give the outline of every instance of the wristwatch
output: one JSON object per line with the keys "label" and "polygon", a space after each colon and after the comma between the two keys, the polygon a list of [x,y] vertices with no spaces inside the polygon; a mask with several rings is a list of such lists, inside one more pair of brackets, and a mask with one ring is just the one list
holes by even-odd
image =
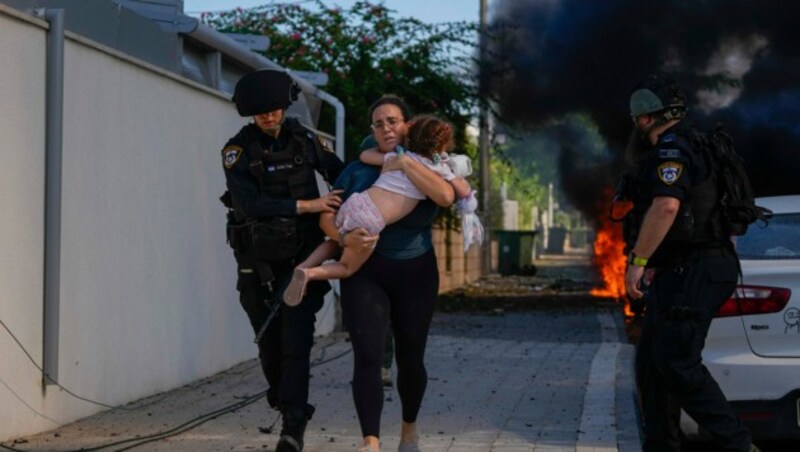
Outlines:
{"label": "wristwatch", "polygon": [[646,266],[648,262],[648,258],[641,257],[636,255],[634,252],[630,252],[628,259],[629,264],[632,265],[644,267]]}

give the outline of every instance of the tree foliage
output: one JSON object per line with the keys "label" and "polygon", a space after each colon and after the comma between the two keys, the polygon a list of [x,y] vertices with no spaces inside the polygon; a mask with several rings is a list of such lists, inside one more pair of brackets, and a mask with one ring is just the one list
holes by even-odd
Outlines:
{"label": "tree foliage", "polygon": [[[543,181],[541,176],[542,170],[531,157],[534,152],[529,143],[524,141],[514,141],[507,145],[497,146],[491,164],[491,179],[492,189],[490,194],[492,213],[492,227],[502,229],[503,221],[501,187],[505,184],[507,199],[519,201],[519,223],[517,227],[521,229],[533,229],[536,221],[531,214],[532,207],[545,208],[547,199],[547,182]],[[524,153],[528,153],[527,158],[520,158]]]}
{"label": "tree foliage", "polygon": [[[383,94],[392,93],[402,96],[416,113],[435,113],[453,122],[457,130],[456,145],[463,149],[466,139],[465,129],[474,112],[477,101],[477,90],[472,55],[477,39],[477,23],[461,22],[427,24],[413,18],[397,17],[396,12],[380,4],[360,0],[348,9],[330,7],[320,0],[315,0],[311,6],[274,3],[250,9],[239,9],[215,13],[204,13],[201,18],[205,24],[224,32],[268,35],[272,45],[262,54],[288,69],[328,73],[329,82],[323,89],[338,98],[346,107],[346,148],[348,157],[354,158],[361,140],[369,131],[368,107]],[[333,131],[333,117],[329,114],[320,117],[320,128]]]}

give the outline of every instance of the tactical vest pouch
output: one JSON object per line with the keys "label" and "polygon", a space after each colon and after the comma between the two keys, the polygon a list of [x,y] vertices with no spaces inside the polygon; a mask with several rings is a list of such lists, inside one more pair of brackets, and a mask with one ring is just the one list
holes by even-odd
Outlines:
{"label": "tactical vest pouch", "polygon": [[317,190],[316,184],[316,180],[313,175],[313,173],[305,172],[300,172],[292,175],[288,178],[288,184],[290,191],[292,197],[298,199],[305,199],[313,195],[315,190]]}
{"label": "tactical vest pouch", "polygon": [[244,228],[237,224],[233,210],[229,210],[226,215],[227,219],[226,230],[226,240],[227,242],[233,250],[238,252],[244,244],[242,234],[243,236]]}
{"label": "tactical vest pouch", "polygon": [[246,238],[247,229],[250,224],[239,220],[234,210],[232,196],[227,189],[219,199],[227,209],[226,218],[226,241],[235,253],[239,253],[247,245]]}
{"label": "tactical vest pouch", "polygon": [[294,258],[299,250],[300,242],[297,227],[297,217],[275,217],[270,220],[262,222],[258,222],[250,226],[250,235],[252,248],[255,259],[272,262],[290,260]]}

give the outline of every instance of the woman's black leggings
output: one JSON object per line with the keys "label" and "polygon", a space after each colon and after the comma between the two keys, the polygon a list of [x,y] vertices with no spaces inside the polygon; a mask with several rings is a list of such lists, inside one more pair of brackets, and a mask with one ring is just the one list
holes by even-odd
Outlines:
{"label": "woman's black leggings", "polygon": [[427,383],[427,375],[424,363],[424,356],[429,329],[438,292],[439,279],[435,253],[431,250],[421,256],[411,259],[397,260],[374,254],[357,273],[341,282],[344,323],[350,335],[354,353],[354,372],[352,386],[354,400],[363,436],[380,436],[380,419],[384,397],[381,379],[381,366],[385,340],[390,320],[395,338],[395,353],[397,365],[397,386],[402,406],[402,417],[405,422],[415,422],[419,411]]}

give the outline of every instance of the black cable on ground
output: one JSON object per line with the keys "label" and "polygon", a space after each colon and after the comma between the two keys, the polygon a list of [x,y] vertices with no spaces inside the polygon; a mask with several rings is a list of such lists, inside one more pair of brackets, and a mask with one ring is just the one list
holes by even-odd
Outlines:
{"label": "black cable on ground", "polygon": [[122,406],[115,406],[92,400],[78,395],[61,385],[51,378],[49,374],[45,373],[42,367],[39,366],[27,350],[4,322],[0,318],[0,323],[12,338],[34,366],[40,371],[48,382],[56,386],[70,395],[80,400],[88,402],[105,408],[125,410],[134,410],[134,408],[129,408]]}
{"label": "black cable on ground", "polygon": [[[130,438],[90,448],[81,448],[70,452],[91,452],[106,449],[124,444],[133,443],[115,451],[121,451],[128,450],[152,442],[171,437],[190,430],[211,420],[249,405],[266,396],[266,391],[263,391],[235,403],[196,417],[178,426],[166,431],[153,434],[143,437]],[[352,351],[350,349],[330,358],[312,363],[311,368],[336,360],[348,354]],[[24,450],[11,448],[0,443],[0,447],[16,452],[28,452]],[[324,352],[330,345],[323,347]]]}

